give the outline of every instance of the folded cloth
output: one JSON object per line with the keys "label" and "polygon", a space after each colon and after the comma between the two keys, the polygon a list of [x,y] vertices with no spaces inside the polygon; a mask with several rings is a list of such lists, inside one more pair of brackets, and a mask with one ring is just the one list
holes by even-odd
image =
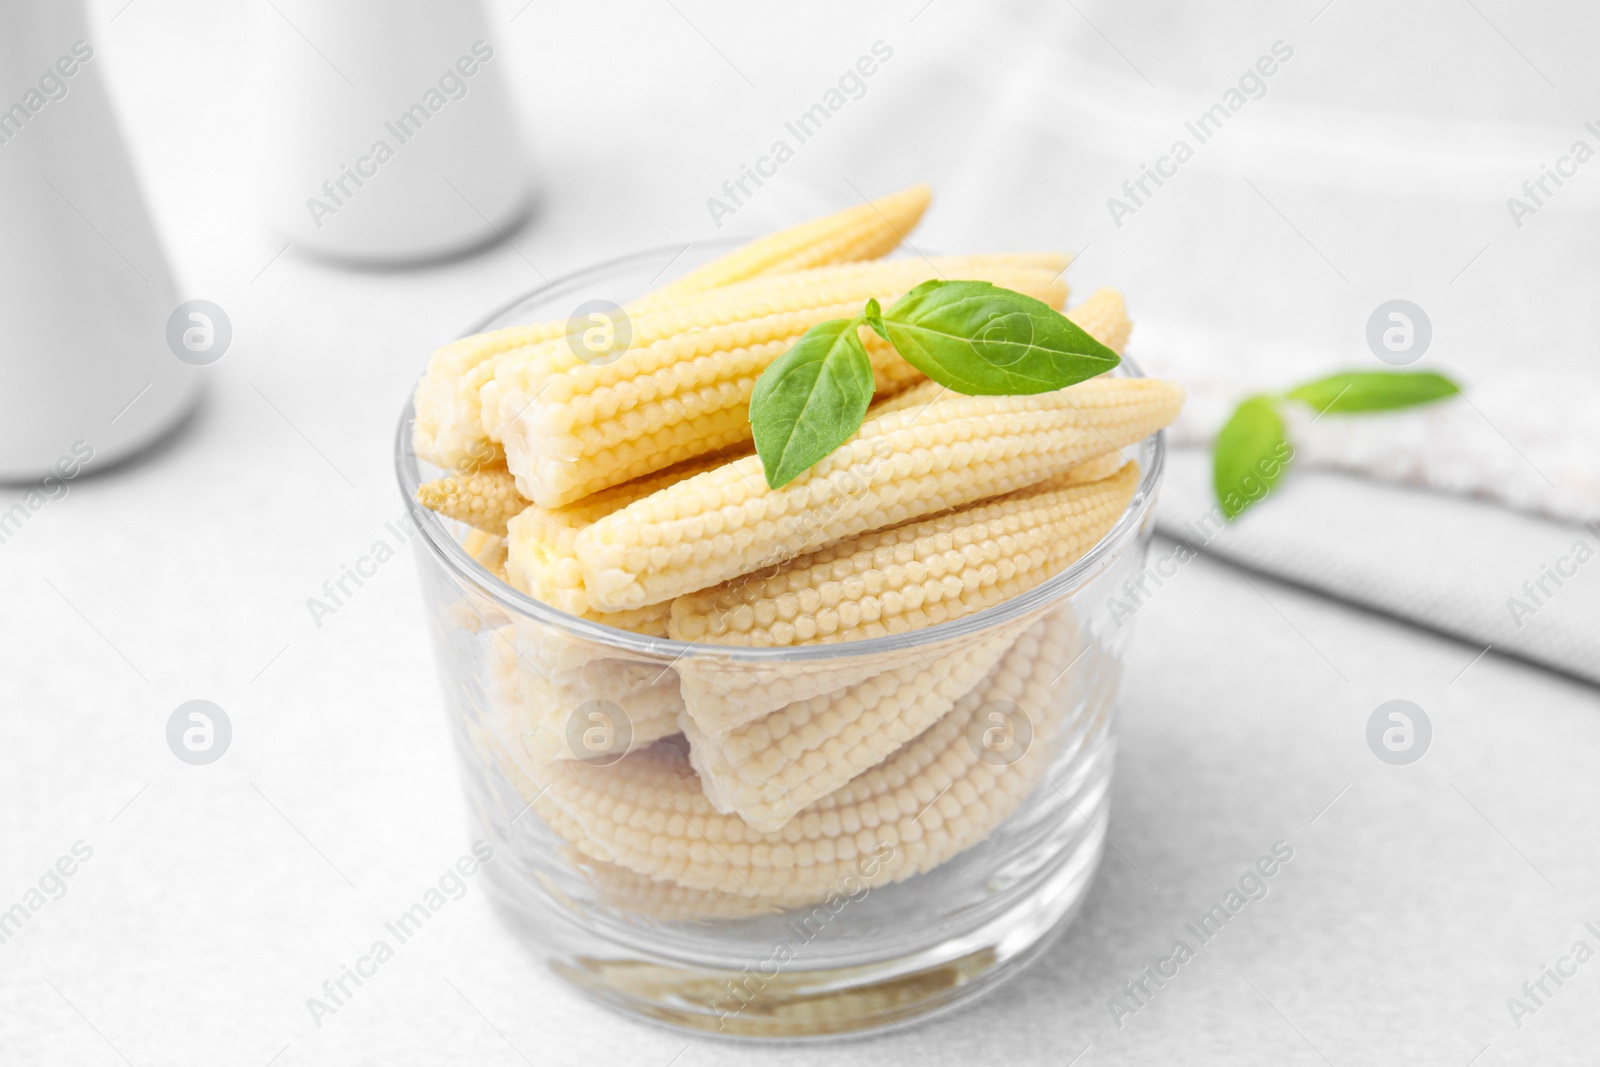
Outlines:
{"label": "folded cloth", "polygon": [[[1513,655],[1600,685],[1600,521],[1585,524],[1556,522],[1478,500],[1296,466],[1268,499],[1229,523],[1223,522],[1212,491],[1209,451],[1175,447],[1157,510],[1157,530],[1183,543],[1246,567],[1460,638],[1471,645]],[[1156,573],[1139,596],[1154,596]]]}
{"label": "folded cloth", "polygon": [[[1600,379],[1591,373],[1561,375],[1558,388],[1550,375],[1519,367],[1466,373],[1430,362],[1413,369],[1441,370],[1462,386],[1463,396],[1408,409],[1383,413],[1321,414],[1303,404],[1285,403],[1282,408],[1299,469],[1319,467],[1349,471],[1377,479],[1492,500],[1512,508],[1580,524],[1600,519]],[[1305,381],[1343,369],[1384,370],[1376,361],[1337,357],[1327,350],[1286,350],[1243,341],[1223,342],[1197,323],[1178,328],[1161,319],[1136,325],[1133,352],[1147,373],[1183,381],[1188,395],[1185,410],[1168,437],[1178,446],[1208,446],[1239,401],[1254,393],[1281,393]]]}

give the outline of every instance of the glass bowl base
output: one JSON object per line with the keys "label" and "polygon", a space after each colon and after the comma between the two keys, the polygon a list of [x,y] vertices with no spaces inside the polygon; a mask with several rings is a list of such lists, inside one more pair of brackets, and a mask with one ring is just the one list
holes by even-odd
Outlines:
{"label": "glass bowl base", "polygon": [[[1057,852],[1051,842],[1051,861],[1006,892],[1008,905],[960,932],[938,931],[938,938],[858,962],[803,966],[798,958],[785,963],[784,934],[777,935],[766,964],[732,970],[696,953],[644,950],[639,938],[612,937],[550,910],[530,910],[526,888],[509,865],[491,864],[492,896],[506,923],[551,970],[591,998],[630,1017],[683,1031],[735,1039],[798,1041],[868,1035],[921,1022],[963,1006],[997,988],[1046,950],[1071,924],[1086,897],[1103,852],[1110,794],[1102,787],[1077,800],[1086,821],[1077,823],[1077,842]],[[791,942],[799,942],[809,930],[803,910],[784,927]]]}

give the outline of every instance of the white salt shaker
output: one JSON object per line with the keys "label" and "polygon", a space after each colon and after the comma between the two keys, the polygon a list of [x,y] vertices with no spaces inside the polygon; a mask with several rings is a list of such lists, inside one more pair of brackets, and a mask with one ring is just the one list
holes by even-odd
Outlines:
{"label": "white salt shaker", "polygon": [[[210,362],[197,333],[180,360],[167,344],[168,323],[179,304],[165,254],[148,212],[102,77],[103,63],[81,1],[0,4],[0,204],[5,204],[4,240],[0,240],[0,481],[44,480],[52,495],[63,481],[101,467],[156,439],[188,410],[199,388],[195,363]],[[0,514],[0,541],[21,515],[13,508]],[[21,508],[44,498],[36,491],[25,496]]]}
{"label": "white salt shaker", "polygon": [[273,5],[256,5],[257,89],[263,131],[260,206],[272,229],[296,250],[360,264],[397,264],[443,257],[499,240],[529,209],[532,189],[527,161],[509,97],[506,55],[495,41],[481,0],[279,0]]}

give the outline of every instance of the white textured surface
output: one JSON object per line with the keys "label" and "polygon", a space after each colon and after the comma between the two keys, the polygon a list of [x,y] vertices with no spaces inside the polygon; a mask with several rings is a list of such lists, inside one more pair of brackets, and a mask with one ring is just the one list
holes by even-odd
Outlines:
{"label": "white textured surface", "polygon": [[[605,8],[495,5],[507,52],[515,54],[546,192],[537,225],[481,257],[416,273],[348,275],[284,256],[253,227],[245,15],[286,33],[270,6],[113,0],[93,11],[185,287],[230,311],[236,339],[193,426],[167,447],[116,472],[82,479],[1,547],[0,905],[9,905],[79,838],[95,855],[0,954],[0,1062],[24,1064],[644,1064],[1068,1064],[1153,1063],[1587,1064],[1600,1037],[1600,963],[1592,962],[1517,1030],[1504,1003],[1600,918],[1600,868],[1592,848],[1600,722],[1594,689],[1334,604],[1200,559],[1184,566],[1141,612],[1125,708],[1110,857],[1079,923],[1026,976],[966,1014],[862,1044],[778,1050],[711,1044],[620,1021],[531,967],[471,887],[317,1030],[304,1004],[469,847],[410,561],[395,559],[318,630],[304,601],[381,538],[400,508],[387,459],[393,419],[429,346],[536,281],[620,252],[712,231],[703,201],[879,37],[894,42],[896,61],[728,225],[754,231],[868,192],[927,177],[942,195],[922,244],[944,249],[1091,243],[1074,284],[1123,283],[1136,314],[1300,344],[1356,330],[1377,301],[1407,292],[1454,326],[1466,364],[1489,363],[1519,334],[1534,368],[1579,367],[1597,266],[1578,223],[1600,189],[1600,172],[1514,235],[1498,201],[1581,121],[1468,5],[1408,4],[1403,12],[1341,0],[1320,15],[1261,3],[1203,17],[1079,5],[1162,90],[1146,93],[1069,5],[1014,22],[943,0],[875,10],[826,4],[794,25],[697,2]],[[1182,116],[1175,87],[1212,97],[1273,38],[1287,34],[1306,63],[1249,116],[1289,124],[1326,156],[1314,107],[1392,107],[1401,132],[1461,114],[1517,133],[1503,142],[1441,137],[1462,155],[1496,161],[1435,196],[1436,169],[1351,173],[1394,213],[1317,192],[1326,166],[1270,151],[1252,178],[1351,278],[1344,284],[1213,154],[1121,231],[1109,231],[1100,200]],[[1270,890],[1119,1030],[1104,1005],[1277,839],[1297,850]],[[1592,33],[1569,32],[1558,14],[1477,3],[1567,91],[1593,99]],[[173,707],[196,696],[218,701],[234,719],[233,749],[209,769],[179,764],[161,736]],[[1362,738],[1371,709],[1394,696],[1416,701],[1433,716],[1434,750],[1409,769],[1380,764]],[[1156,124],[1103,143],[1061,101],[1121,76]],[[1366,525],[1367,552],[1388,549],[1381,515]],[[1452,287],[1448,280],[1489,240],[1494,246]],[[753,91],[693,26],[757,82]]]}

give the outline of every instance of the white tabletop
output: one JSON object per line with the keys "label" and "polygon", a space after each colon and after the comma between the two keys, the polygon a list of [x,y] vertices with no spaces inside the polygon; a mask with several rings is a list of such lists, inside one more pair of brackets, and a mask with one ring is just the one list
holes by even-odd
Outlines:
{"label": "white tabletop", "polygon": [[[412,562],[403,553],[318,628],[305,604],[402,511],[389,460],[393,423],[428,350],[501,301],[548,278],[620,252],[713,233],[703,200],[769,131],[876,37],[893,34],[907,56],[962,14],[947,0],[869,15],[829,8],[844,33],[793,26],[782,47],[750,20],[685,3],[579,15],[495,4],[506,48],[516,53],[544,197],[534,225],[480,256],[423,270],[356,274],[288,255],[252,222],[244,11],[197,3],[116,0],[93,5],[130,133],[185,288],[228,309],[235,337],[194,420],[167,444],[125,466],[81,478],[0,548],[0,602],[8,607],[0,651],[0,910],[20,900],[63,855],[93,853],[0,952],[0,1062],[26,1064],[750,1063],[1033,1063],[1492,1064],[1589,1062],[1600,1033],[1600,959],[1587,962],[1518,1021],[1506,1003],[1583,941],[1600,951],[1600,860],[1594,847],[1600,721],[1593,689],[1202,559],[1185,565],[1140,614],[1124,695],[1110,850],[1081,917],[1030,971],[966,1012],[902,1032],[821,1050],[724,1044],[634,1024],[590,1003],[533,964],[472,885],[334,1016],[316,1026],[305,1003],[471,845]],[[1294,859],[1139,1012],[1115,1020],[1107,1006],[1280,840]],[[954,201],[928,238],[950,248],[981,240],[994,211],[959,212],[969,162],[924,119],[925,159],[865,160],[849,179],[871,192],[925,176]],[[1366,747],[1367,716],[1392,697],[1416,701],[1433,720],[1432,748],[1416,765],[1388,766]],[[204,768],[178,762],[163,735],[174,707],[197,697],[224,707],[235,731],[227,756]],[[820,151],[736,221],[750,231],[843,203],[816,175],[841,162]],[[626,74],[573,87],[574,49],[594,46]],[[869,144],[870,123],[908,104],[887,87],[866,98],[849,144]],[[1003,234],[991,243],[1077,244],[1058,215],[1043,233]],[[1114,259],[1084,262],[1084,286],[1104,281]],[[718,47],[763,87],[749,93]]]}

